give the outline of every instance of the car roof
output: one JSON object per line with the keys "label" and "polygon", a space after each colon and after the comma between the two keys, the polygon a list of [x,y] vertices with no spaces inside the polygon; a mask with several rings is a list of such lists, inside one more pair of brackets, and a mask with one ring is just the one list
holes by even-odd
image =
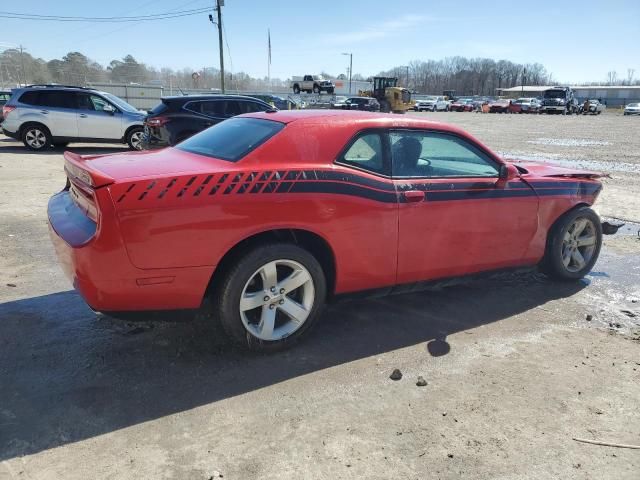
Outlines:
{"label": "car roof", "polygon": [[212,99],[219,100],[247,100],[263,102],[264,104],[264,101],[258,98],[250,96],[236,95],[210,94],[206,94],[202,95],[192,95],[170,96],[162,97],[162,101],[174,102],[185,101],[212,100]]}
{"label": "car roof", "polygon": [[349,110],[282,110],[270,112],[257,112],[245,114],[233,118],[257,118],[285,123],[308,124],[357,125],[358,129],[369,128],[408,128],[431,129],[466,134],[463,130],[449,124],[421,119],[416,116]]}

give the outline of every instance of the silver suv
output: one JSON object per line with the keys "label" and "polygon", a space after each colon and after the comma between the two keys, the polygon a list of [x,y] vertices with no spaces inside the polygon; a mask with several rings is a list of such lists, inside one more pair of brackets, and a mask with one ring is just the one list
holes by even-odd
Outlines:
{"label": "silver suv", "polygon": [[71,87],[56,85],[34,85],[13,90],[11,98],[4,106],[2,129],[5,135],[22,141],[28,149],[38,151],[54,146],[66,146],[69,142],[126,143],[131,149],[140,150],[143,133],[143,121],[146,113],[138,110],[123,100],[111,94],[81,87]]}

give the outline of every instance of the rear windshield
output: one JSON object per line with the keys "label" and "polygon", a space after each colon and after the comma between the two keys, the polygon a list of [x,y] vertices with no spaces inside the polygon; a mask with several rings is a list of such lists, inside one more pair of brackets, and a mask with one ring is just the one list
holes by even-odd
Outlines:
{"label": "rear windshield", "polygon": [[163,102],[161,102],[161,103],[155,106],[149,113],[153,115],[162,113],[168,109],[168,105]]}
{"label": "rear windshield", "polygon": [[224,121],[193,136],[179,144],[175,147],[181,150],[234,162],[239,160],[280,131],[284,128],[284,124],[274,121],[251,118],[234,118]]}

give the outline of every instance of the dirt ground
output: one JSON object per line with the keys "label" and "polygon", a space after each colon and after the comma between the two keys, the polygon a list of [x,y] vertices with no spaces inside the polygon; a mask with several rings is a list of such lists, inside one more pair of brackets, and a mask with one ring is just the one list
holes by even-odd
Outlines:
{"label": "dirt ground", "polygon": [[[75,293],[57,265],[45,226],[47,198],[64,185],[61,151],[39,154],[26,153],[20,144],[0,137],[0,479],[337,479],[640,479],[640,451],[579,443],[574,438],[640,445],[640,242],[633,222],[606,241],[596,268],[583,282],[555,283],[538,274],[511,274],[418,294],[345,302],[330,306],[309,338],[288,352],[263,357],[232,348],[211,320],[127,322],[94,315]],[[613,172],[598,206],[602,214],[639,221],[638,178],[640,170],[640,119],[611,115],[575,117],[441,113],[424,115],[460,125],[504,155],[570,162]],[[82,153],[120,151],[119,145],[99,148],[71,144],[70,149]],[[396,367],[404,374],[399,382],[388,379]],[[417,376],[425,377],[427,386],[416,386]]]}

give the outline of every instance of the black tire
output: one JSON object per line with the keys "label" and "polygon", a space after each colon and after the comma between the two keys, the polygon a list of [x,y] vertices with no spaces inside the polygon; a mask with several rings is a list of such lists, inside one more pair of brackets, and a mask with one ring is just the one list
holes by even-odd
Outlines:
{"label": "black tire", "polygon": [[[548,236],[545,255],[540,265],[541,270],[552,278],[568,281],[581,279],[592,269],[598,258],[602,243],[602,229],[600,219],[596,213],[589,207],[584,206],[573,209],[567,212],[558,219],[550,230]],[[570,228],[580,219],[587,220],[593,227],[593,232],[595,239],[594,248],[584,266],[576,270],[572,270],[563,263],[563,253],[566,253],[566,248],[571,248],[566,246],[564,240],[566,235],[571,233]]]}
{"label": "black tire", "polygon": [[300,94],[300,90],[301,92],[299,85],[295,84],[293,87],[294,94]]}
{"label": "black tire", "polygon": [[327,93],[330,94],[334,94],[334,88],[329,88],[328,90],[327,88]]}
{"label": "black tire", "polygon": [[52,137],[50,132],[46,126],[38,123],[31,123],[22,127],[21,132],[21,139],[26,148],[33,151],[44,151],[51,147],[52,143]]}
{"label": "black tire", "polygon": [[388,113],[392,110],[388,101],[383,99],[383,100],[380,101],[380,111],[384,113]]}
{"label": "black tire", "polygon": [[[213,295],[213,308],[214,318],[219,319],[224,329],[232,339],[253,351],[270,352],[286,349],[301,339],[318,320],[326,297],[326,280],[323,270],[316,258],[306,250],[296,245],[287,243],[272,243],[257,247],[243,254],[224,274]],[[260,339],[247,329],[244,324],[240,312],[240,300],[246,286],[261,268],[270,262],[285,260],[296,262],[304,267],[310,275],[314,291],[314,300],[306,320],[294,331],[286,337],[276,340],[269,341]]]}
{"label": "black tire", "polygon": [[313,88],[313,93],[320,94],[321,92],[321,90],[319,86],[318,85],[314,85]]}
{"label": "black tire", "polygon": [[138,151],[143,150],[143,146],[142,139],[144,132],[143,127],[133,127],[127,132],[126,141],[130,149]]}

